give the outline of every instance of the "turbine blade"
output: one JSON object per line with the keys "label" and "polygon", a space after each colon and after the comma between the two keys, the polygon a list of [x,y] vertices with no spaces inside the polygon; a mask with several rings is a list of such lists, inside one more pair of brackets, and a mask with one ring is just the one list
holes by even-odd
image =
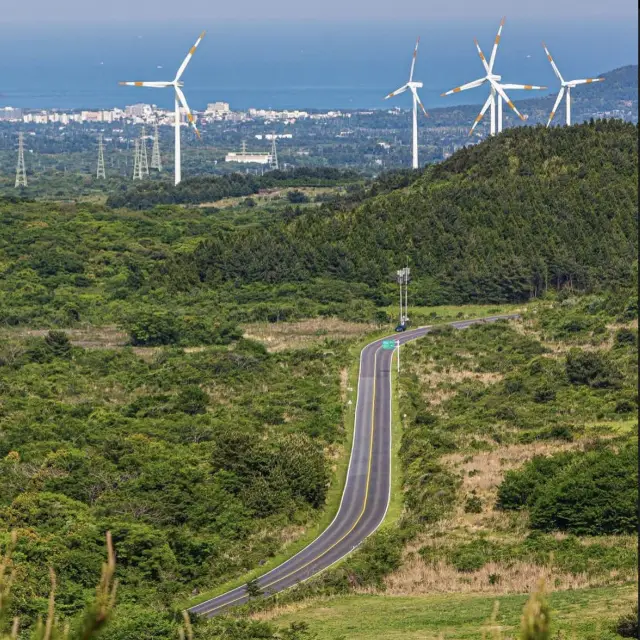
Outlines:
{"label": "turbine blade", "polygon": [[476,46],[479,56],[488,75],[490,73],[490,69],[485,57],[483,53],[477,40],[478,39],[474,39],[474,42]]}
{"label": "turbine blade", "polygon": [[178,71],[174,80],[175,83],[180,79],[190,60],[206,33],[203,31],[198,38],[196,42],[190,50],[185,58]]}
{"label": "turbine blade", "polygon": [[416,43],[413,54],[410,71],[409,82],[411,82],[413,77],[414,69],[417,56],[418,48],[420,40],[420,37],[418,37]]}
{"label": "turbine blade", "polygon": [[497,92],[503,99],[507,104],[518,116],[523,121],[527,119],[526,116],[522,115],[518,110],[513,103],[509,98],[503,89],[501,85],[494,81],[490,80],[491,83]]}
{"label": "turbine blade", "polygon": [[184,94],[178,86],[175,86],[175,90],[182,107],[186,110],[187,114],[187,118],[190,124],[194,129],[196,134],[199,138],[201,137],[196,125],[192,114],[187,103],[186,98]]}
{"label": "turbine blade", "polygon": [[481,110],[479,114],[476,118],[472,127],[469,132],[469,136],[471,135],[478,124],[482,119],[486,111],[490,105],[493,97],[489,95]]}
{"label": "turbine blade", "polygon": [[451,90],[441,94],[441,98],[443,96],[449,95],[463,91],[469,89],[481,86],[488,78],[481,78],[455,88]]}
{"label": "turbine blade", "polygon": [[131,82],[119,82],[119,85],[128,86],[137,86],[148,87],[163,88],[171,85],[173,83],[167,82],[147,82],[133,81]]}
{"label": "turbine blade", "polygon": [[505,23],[505,17],[503,17],[500,23],[496,37],[494,43],[492,50],[491,57],[489,63],[489,72],[492,72],[493,67],[499,43],[501,38],[501,34],[503,27]]}
{"label": "turbine blade", "polygon": [[508,89],[521,90],[544,90],[549,87],[543,86],[532,85],[520,84],[501,84],[502,88],[506,90]]}
{"label": "turbine blade", "polygon": [[588,78],[586,79],[582,79],[569,81],[567,84],[569,84],[572,86],[583,84],[591,84],[589,83],[604,81],[605,78]]}
{"label": "turbine blade", "polygon": [[555,74],[561,82],[561,83],[565,83],[561,75],[557,66],[544,42],[542,44],[548,59],[552,67]]}
{"label": "turbine blade", "polygon": [[388,99],[406,91],[408,87],[408,84],[406,84],[387,95],[384,99]]}
{"label": "turbine blade", "polygon": [[558,94],[553,108],[551,112],[546,126],[549,127],[554,117],[558,107],[563,97],[565,90],[564,86],[562,86]]}
{"label": "turbine blade", "polygon": [[425,116],[428,117],[428,114],[420,98],[416,89],[412,89],[412,91],[415,96],[417,102],[420,106]]}

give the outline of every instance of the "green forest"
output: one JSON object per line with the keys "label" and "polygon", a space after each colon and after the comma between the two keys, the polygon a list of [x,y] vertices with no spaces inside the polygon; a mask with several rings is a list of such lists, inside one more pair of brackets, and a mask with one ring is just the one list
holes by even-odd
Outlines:
{"label": "green forest", "polygon": [[[105,557],[105,534],[109,530],[116,556],[117,614],[98,636],[107,640],[177,639],[185,601],[243,576],[277,556],[322,522],[349,450],[348,390],[365,337],[390,331],[397,297],[396,268],[410,264],[409,308],[472,304],[528,306],[521,325],[500,323],[458,333],[443,328],[408,349],[413,364],[400,381],[402,411],[406,415],[398,457],[406,516],[318,581],[281,599],[388,589],[404,562],[403,547],[457,509],[469,515],[490,511],[508,525],[505,537],[454,535],[449,546],[422,541],[418,555],[422,561],[450,565],[465,579],[490,563],[527,562],[539,566],[552,552],[559,581],[586,572],[595,586],[625,585],[637,561],[630,541],[637,525],[633,423],[637,405],[637,126],[616,121],[597,121],[572,127],[513,129],[420,171],[397,171],[366,180],[352,172],[323,169],[186,180],[176,189],[158,181],[112,193],[107,204],[34,201],[19,197],[0,198],[0,556],[12,547],[13,580],[7,602],[0,570],[0,635],[17,614],[26,639],[49,609],[50,566],[56,571],[56,614],[77,622],[92,599]],[[471,492],[460,469],[447,464],[507,446],[542,447],[542,453],[508,469],[491,496]],[[278,624],[240,617],[193,623],[196,638],[322,638],[301,619]],[[304,319],[313,327],[304,341],[274,347],[268,332]],[[257,199],[262,190],[282,189],[286,203],[273,206]],[[424,380],[455,368],[465,372],[432,388]],[[310,186],[334,189],[312,200],[301,189]],[[461,305],[442,317],[467,317],[472,311]],[[331,335],[331,321],[350,327],[342,336]],[[432,406],[424,397],[435,390],[442,401]],[[596,539],[587,549],[579,540],[587,535]],[[603,576],[615,570],[620,578],[608,583]],[[258,598],[248,611],[268,606]],[[624,541],[614,553],[611,536]]]}

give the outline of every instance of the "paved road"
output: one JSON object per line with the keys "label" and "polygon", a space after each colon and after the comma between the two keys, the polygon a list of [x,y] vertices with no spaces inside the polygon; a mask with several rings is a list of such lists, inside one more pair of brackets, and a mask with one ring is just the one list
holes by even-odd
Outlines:
{"label": "paved road", "polygon": [[[393,351],[382,349],[382,338],[369,344],[361,352],[354,439],[344,492],[338,512],[329,526],[310,544],[291,558],[261,577],[258,581],[264,593],[269,594],[284,590],[319,573],[346,556],[379,527],[385,517],[389,502],[391,486],[391,385],[390,369]],[[191,608],[191,612],[211,617],[233,606],[245,603],[248,598],[244,585]],[[422,336],[430,331],[431,327],[423,327],[388,337],[404,343]],[[454,322],[450,325],[461,330],[479,322],[491,322],[516,316],[494,316],[485,319]]]}

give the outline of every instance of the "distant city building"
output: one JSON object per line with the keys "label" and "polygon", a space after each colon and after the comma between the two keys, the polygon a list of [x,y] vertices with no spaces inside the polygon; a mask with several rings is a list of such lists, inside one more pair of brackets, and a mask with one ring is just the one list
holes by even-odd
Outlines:
{"label": "distant city building", "polygon": [[269,164],[272,159],[271,153],[247,153],[246,148],[246,144],[243,140],[241,152],[230,152],[225,157],[225,162],[251,163],[260,164]]}
{"label": "distant city building", "polygon": [[230,107],[229,103],[219,101],[217,102],[207,104],[207,107],[204,114],[210,115],[220,115],[225,114],[230,112]]}
{"label": "distant city building", "polygon": [[141,118],[148,117],[152,115],[154,110],[152,105],[141,103],[136,104],[125,107],[125,115],[128,117],[136,117]]}
{"label": "distant city building", "polygon": [[0,109],[0,121],[17,121],[22,120],[23,115],[23,111],[19,108],[15,108],[8,106]]}

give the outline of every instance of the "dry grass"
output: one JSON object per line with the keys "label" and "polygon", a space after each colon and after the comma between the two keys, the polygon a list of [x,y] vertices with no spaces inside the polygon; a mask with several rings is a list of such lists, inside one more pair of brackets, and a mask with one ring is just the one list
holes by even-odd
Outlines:
{"label": "dry grass", "polygon": [[[524,593],[530,590],[543,578],[552,590],[574,589],[620,583],[635,578],[628,575],[611,574],[597,577],[585,574],[561,573],[555,565],[544,566],[522,561],[491,562],[475,572],[461,572],[443,560],[426,561],[416,551],[425,546],[432,548],[435,556],[458,543],[467,543],[481,535],[492,542],[516,542],[524,539],[529,532],[527,514],[523,512],[506,512],[495,509],[497,490],[506,471],[517,468],[535,456],[549,456],[562,451],[583,449],[588,440],[578,442],[550,441],[501,446],[489,451],[479,452],[472,456],[456,453],[443,456],[440,461],[462,477],[461,497],[465,498],[473,492],[481,499],[483,508],[481,513],[465,513],[463,501],[456,505],[450,517],[430,526],[429,530],[406,547],[402,566],[385,579],[385,593],[393,595],[410,595],[434,593]],[[636,536],[603,536],[596,539],[586,538],[580,542],[586,545],[595,543],[621,547],[633,547],[636,543]],[[358,591],[366,594],[377,593],[376,589],[369,588]],[[491,585],[489,578],[493,574],[501,577]]]}
{"label": "dry grass", "polygon": [[[593,586],[593,579],[585,574],[565,574],[558,572],[557,567],[536,565],[532,563],[513,561],[506,563],[489,562],[479,570],[472,572],[460,572],[453,566],[441,560],[436,562],[426,562],[417,554],[411,554],[400,569],[385,580],[386,589],[385,593],[391,595],[420,595],[434,593],[490,593],[494,594],[527,593],[542,579],[554,590],[576,589]],[[360,589],[358,593],[369,594],[378,593],[375,589]],[[500,577],[493,585],[490,580],[491,575]]]}
{"label": "dry grass", "polygon": [[267,323],[255,323],[244,325],[244,337],[264,343],[269,351],[274,352],[290,349],[300,349],[323,343],[327,338],[336,339],[350,339],[367,335],[378,328],[373,324],[348,322],[335,318],[317,318],[293,322]]}
{"label": "dry grass", "polygon": [[[73,345],[88,349],[95,348],[115,348],[125,346],[128,341],[128,334],[114,326],[105,326],[103,327],[96,327],[73,329],[63,329]],[[19,330],[6,330],[7,336],[22,337],[44,337],[49,331],[49,329],[19,329]]]}

